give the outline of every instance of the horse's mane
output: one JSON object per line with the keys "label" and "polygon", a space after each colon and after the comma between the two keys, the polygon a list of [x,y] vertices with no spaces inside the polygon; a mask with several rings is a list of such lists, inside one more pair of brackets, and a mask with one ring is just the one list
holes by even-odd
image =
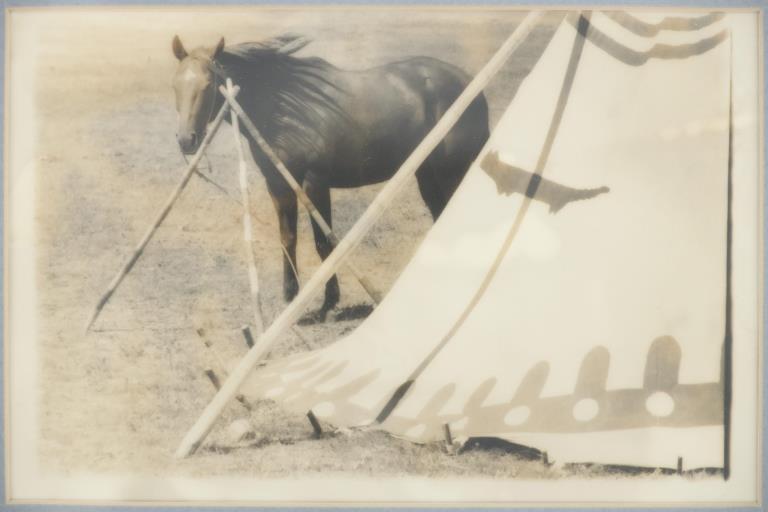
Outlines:
{"label": "horse's mane", "polygon": [[332,120],[346,117],[337,102],[327,93],[328,87],[338,89],[337,85],[330,81],[330,73],[337,68],[320,58],[296,58],[294,54],[309,44],[310,40],[300,35],[287,34],[263,41],[243,43],[227,47],[215,60],[242,89],[247,98],[252,99],[256,114],[263,118],[256,120],[266,131],[265,136],[273,143],[287,148],[296,143],[316,145]]}

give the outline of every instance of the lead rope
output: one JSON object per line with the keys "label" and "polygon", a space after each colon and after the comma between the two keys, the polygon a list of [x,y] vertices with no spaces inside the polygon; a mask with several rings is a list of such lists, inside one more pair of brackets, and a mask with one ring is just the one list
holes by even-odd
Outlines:
{"label": "lead rope", "polygon": [[[229,199],[242,207],[242,202],[237,198],[225,187],[208,175],[204,174],[200,169],[194,169],[196,175],[216,188]],[[221,68],[215,61],[211,61],[209,68],[214,75],[214,86],[211,90],[215,96],[219,84],[226,76],[224,72]],[[301,288],[301,282],[298,271],[289,254],[286,247],[280,241],[279,243],[281,250],[290,264],[291,270]],[[207,169],[211,174],[215,171],[206,152],[203,156],[205,160]],[[263,226],[269,225],[266,221],[258,216],[251,213],[252,217]],[[209,103],[210,107],[207,124],[209,124],[215,102],[212,99]],[[182,152],[181,154],[185,162],[190,163],[187,155]],[[308,346],[310,346],[306,339],[302,337],[302,341]],[[230,111],[230,115],[236,115],[236,114]]]}
{"label": "lead rope", "polygon": [[[213,186],[217,189],[229,199],[241,207],[242,207],[242,202],[231,193],[228,189],[212,178],[197,169],[196,168],[195,174],[199,177]],[[292,271],[301,287],[298,271],[288,254],[286,247],[281,242],[279,243],[281,250],[288,260]],[[259,216],[252,213],[253,219],[263,226],[269,226],[268,222]],[[213,169],[206,154],[205,158],[209,169]],[[183,160],[188,163],[187,155],[182,153]]]}

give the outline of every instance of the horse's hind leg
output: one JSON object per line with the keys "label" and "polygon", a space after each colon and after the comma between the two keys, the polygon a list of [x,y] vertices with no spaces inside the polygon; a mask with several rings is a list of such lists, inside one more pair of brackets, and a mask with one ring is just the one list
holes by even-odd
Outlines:
{"label": "horse's hind leg", "polygon": [[[305,192],[329,226],[332,226],[330,191],[329,187],[319,179],[312,173],[308,173],[303,182],[303,187]],[[324,302],[319,312],[319,316],[318,320],[324,320],[325,314],[336,306],[339,301],[340,295],[338,280],[335,274],[326,284]],[[312,225],[316,249],[319,256],[324,260],[333,251],[333,246],[327,238],[318,224],[312,218]]]}

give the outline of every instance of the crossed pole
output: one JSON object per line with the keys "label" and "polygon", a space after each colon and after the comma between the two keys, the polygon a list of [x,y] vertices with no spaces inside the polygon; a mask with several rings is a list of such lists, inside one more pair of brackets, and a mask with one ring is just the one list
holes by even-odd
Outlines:
{"label": "crossed pole", "polygon": [[[128,259],[113,278],[108,287],[97,303],[85,327],[86,334],[123,280],[138,260],[154,234],[170,212],[173,206],[192,176],[197,171],[197,167],[204,154],[205,150],[212,140],[230,108],[229,104],[225,102],[216,115],[208,131],[196,153],[188,163],[187,167],[180,181],[170,195],[154,220]],[[232,93],[237,94],[240,88],[236,88]]]}
{"label": "crossed pole", "polygon": [[[231,123],[238,160],[238,172],[243,212],[243,239],[248,265],[249,284],[254,313],[254,326],[257,336],[260,336],[264,329],[264,323],[261,313],[258,274],[252,245],[253,239],[253,232],[250,205],[250,195],[248,190],[247,171],[240,135],[238,117],[237,115],[231,115]],[[227,78],[227,90],[230,95],[235,89],[231,80]]]}
{"label": "crossed pole", "polygon": [[[245,162],[239,137],[238,120],[242,121],[244,127],[283,177],[334,248],[338,245],[339,239],[291,173],[277,156],[239,104],[235,99],[240,89],[228,79],[227,87],[221,86],[219,90],[226,100],[211,123],[205,136],[194,156],[190,159],[180,180],[130,256],[113,278],[108,287],[98,301],[84,328],[87,333],[119,286],[138,260],[151,239],[169,213],[193,174],[199,174],[197,167],[228,112],[233,111],[232,122],[235,128],[236,147],[238,154],[242,203],[246,211],[243,218],[244,226],[244,238],[247,247],[251,293],[254,303],[254,326],[259,334],[263,329],[263,322],[259,311],[258,298],[258,281],[255,277],[255,262],[250,245],[252,238],[252,224],[248,209],[247,184],[245,184]],[[381,295],[363,274],[348,261],[346,266],[358,281],[374,303],[378,304],[381,300]]]}
{"label": "crossed pole", "polygon": [[[339,239],[307,195],[303,189],[266,141],[232,94],[223,85],[219,89],[234,113],[241,119],[243,125],[262,151],[276,168],[291,188],[297,197],[320,228],[326,238],[334,249],[339,243]],[[381,303],[381,296],[369,281],[350,261],[345,262],[346,267],[354,276],[375,304]]]}

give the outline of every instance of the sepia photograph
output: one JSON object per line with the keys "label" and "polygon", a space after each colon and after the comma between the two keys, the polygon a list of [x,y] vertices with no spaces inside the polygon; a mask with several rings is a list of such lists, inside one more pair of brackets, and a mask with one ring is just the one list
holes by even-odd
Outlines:
{"label": "sepia photograph", "polygon": [[756,506],[762,501],[763,221],[763,13],[757,9],[636,7],[559,8],[488,5],[145,5],[5,7],[4,294],[5,502],[72,505],[489,506]]}

